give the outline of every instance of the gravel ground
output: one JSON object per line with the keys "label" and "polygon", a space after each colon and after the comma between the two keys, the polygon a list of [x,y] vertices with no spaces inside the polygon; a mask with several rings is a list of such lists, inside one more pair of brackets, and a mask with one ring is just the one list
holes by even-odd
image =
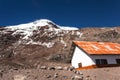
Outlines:
{"label": "gravel ground", "polygon": [[41,69],[11,69],[7,71],[4,71],[0,73],[0,80],[76,80],[71,78],[75,76],[79,76],[83,78],[82,80],[120,80],[120,67],[110,67],[108,68],[101,68],[93,69],[83,70],[79,71],[81,72],[81,74],[77,74],[73,72],[75,71],[63,70],[51,70],[45,69],[47,70]]}

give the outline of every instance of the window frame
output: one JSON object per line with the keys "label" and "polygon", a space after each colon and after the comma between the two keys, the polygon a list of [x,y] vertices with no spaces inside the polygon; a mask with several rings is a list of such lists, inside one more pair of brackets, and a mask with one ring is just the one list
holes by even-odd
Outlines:
{"label": "window frame", "polygon": [[107,65],[108,63],[107,59],[95,59],[96,66],[97,65]]}

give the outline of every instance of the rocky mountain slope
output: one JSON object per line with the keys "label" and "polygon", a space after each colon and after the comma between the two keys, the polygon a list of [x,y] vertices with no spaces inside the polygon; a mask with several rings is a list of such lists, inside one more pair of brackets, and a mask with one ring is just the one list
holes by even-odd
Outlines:
{"label": "rocky mountain slope", "polygon": [[0,30],[0,60],[1,60],[0,64],[9,65],[7,64],[11,65],[31,67],[39,66],[37,65],[42,64],[47,61],[53,61],[66,62],[70,62],[70,58],[69,56],[71,45],[73,40],[92,41],[103,41],[120,42],[120,29],[119,27],[109,28],[84,28],[80,29],[72,27],[68,27],[60,26],[49,20],[45,19],[41,19],[36,21],[24,24],[17,25],[15,26],[11,26],[1,27]]}

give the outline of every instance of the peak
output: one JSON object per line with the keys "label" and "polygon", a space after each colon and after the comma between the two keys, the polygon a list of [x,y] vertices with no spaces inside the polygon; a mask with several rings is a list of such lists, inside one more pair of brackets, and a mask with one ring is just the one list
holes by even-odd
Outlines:
{"label": "peak", "polygon": [[46,19],[39,19],[41,20],[37,20],[33,22],[33,24],[42,26],[52,24],[56,24],[50,20]]}
{"label": "peak", "polygon": [[9,26],[6,28],[19,29],[25,29],[28,28],[26,29],[30,28],[34,28],[32,27],[37,28],[39,26],[53,25],[57,25],[55,23],[50,20],[46,19],[42,19],[38,20],[31,22],[17,25]]}
{"label": "peak", "polygon": [[13,30],[32,30],[30,29],[35,30],[37,30],[39,26],[40,27],[49,26],[50,27],[64,30],[78,30],[78,28],[74,27],[70,27],[60,26],[56,24],[52,21],[48,19],[41,19],[31,22],[17,25],[9,26],[5,27],[10,29]]}
{"label": "peak", "polygon": [[46,23],[53,22],[51,20],[45,19],[41,19],[39,20],[34,21],[37,22]]}

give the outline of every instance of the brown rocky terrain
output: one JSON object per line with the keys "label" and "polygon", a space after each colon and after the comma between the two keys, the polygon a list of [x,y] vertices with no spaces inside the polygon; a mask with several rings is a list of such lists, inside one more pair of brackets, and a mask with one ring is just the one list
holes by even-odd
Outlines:
{"label": "brown rocky terrain", "polygon": [[34,69],[35,68],[29,69],[17,69],[15,68],[7,70],[1,70],[0,75],[0,80],[119,80],[120,74],[119,75],[120,71],[120,67],[116,67],[104,68],[90,69],[86,70],[82,70],[78,71],[69,67],[67,66],[69,65],[66,65],[62,64],[62,66],[55,64],[54,65],[56,66],[41,66],[40,68]]}
{"label": "brown rocky terrain", "polygon": [[[66,71],[53,71],[48,70],[46,71],[42,70],[46,75],[48,74],[52,74],[52,77],[47,79],[42,76],[45,75],[41,73],[41,69],[37,70],[34,69],[39,69],[37,68],[44,65],[47,66],[53,66],[57,65],[64,66],[70,66],[70,62],[71,58],[70,51],[72,43],[73,40],[90,41],[107,41],[120,43],[120,26],[116,27],[108,28],[110,27],[104,28],[85,28],[70,30],[62,29],[61,27],[50,21],[42,20],[44,21],[39,21],[23,25],[13,26],[1,27],[0,30],[0,61],[1,59],[0,66],[1,66],[0,70],[2,70],[8,74],[2,76],[5,76],[0,79],[5,80],[12,80],[14,77],[14,75],[10,75],[9,77],[4,77],[10,74],[15,74],[19,73],[26,77],[27,71],[29,71],[28,69],[30,69],[30,74],[31,76],[32,74],[31,72],[36,73],[39,73],[37,74],[33,74],[33,75],[38,77],[36,80],[54,80],[53,78],[53,74],[54,76],[55,72],[58,72],[59,75],[61,75],[61,78],[55,79],[56,80],[69,80],[71,79],[71,75],[75,75],[74,74],[73,72]],[[96,80],[95,79],[93,79],[94,74],[98,73],[96,79],[97,80],[101,80],[105,79],[105,78],[102,74],[102,73],[106,73],[105,77],[106,76],[113,76],[114,78],[112,79],[111,77],[106,80],[119,80],[116,75],[115,75],[114,70],[116,70],[120,68],[118,67],[115,68],[110,68],[111,73],[112,73],[113,70],[113,74],[110,74],[104,71],[104,68],[100,69],[96,69],[83,71],[83,74],[84,72],[86,76],[92,76],[92,80]],[[67,74],[68,77],[67,78],[63,78],[64,74]],[[32,79],[31,80],[35,80],[36,79],[31,78]],[[102,76],[104,77],[102,78],[99,77],[103,77]],[[20,79],[15,79],[18,80]],[[12,73],[11,71],[12,69]],[[92,72],[93,70],[93,74]],[[99,72],[100,70],[100,74]]]}
{"label": "brown rocky terrain", "polygon": [[[28,38],[27,40],[21,39],[22,35],[19,34],[11,35],[15,32],[13,31],[7,31],[3,29],[2,31],[1,29],[0,40],[0,51],[1,49],[0,56],[1,54],[0,59],[11,59],[11,62],[16,62],[16,61],[22,64],[28,64],[29,66],[31,65],[33,66],[35,62],[39,60],[40,61],[44,59],[45,60],[50,60],[64,62],[71,62],[68,60],[70,60],[69,56],[70,50],[72,43],[73,40],[91,41],[103,41],[118,42],[119,44],[120,40],[119,40],[120,38],[119,27],[115,27],[115,28],[95,28],[87,28],[76,30],[71,30],[69,31],[63,30],[60,32],[56,34],[55,31],[48,31],[45,33],[44,29],[34,32],[34,34],[30,37],[34,42],[33,44]],[[78,32],[82,34],[77,35]],[[51,34],[52,36],[52,37],[50,36]],[[37,62],[38,64],[40,63],[38,62]],[[42,35],[45,34],[44,36]]]}

